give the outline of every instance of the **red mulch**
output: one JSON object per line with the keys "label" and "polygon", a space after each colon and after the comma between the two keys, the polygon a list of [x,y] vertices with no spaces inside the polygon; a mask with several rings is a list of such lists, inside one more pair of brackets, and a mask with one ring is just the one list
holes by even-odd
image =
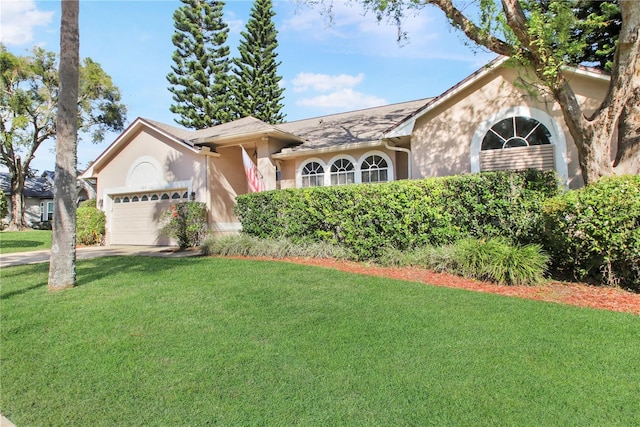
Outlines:
{"label": "red mulch", "polygon": [[509,286],[479,281],[445,273],[439,273],[426,269],[414,267],[383,267],[353,262],[331,259],[301,258],[284,258],[277,261],[282,261],[335,269],[346,272],[404,280],[439,286],[450,287],[543,301],[629,313],[640,315],[640,294],[626,291],[616,288],[592,286],[578,283],[552,282],[537,286]]}

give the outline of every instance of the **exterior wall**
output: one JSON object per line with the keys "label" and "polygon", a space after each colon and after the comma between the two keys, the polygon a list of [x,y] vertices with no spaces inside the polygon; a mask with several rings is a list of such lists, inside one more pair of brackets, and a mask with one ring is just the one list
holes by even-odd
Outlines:
{"label": "exterior wall", "polygon": [[24,214],[25,220],[29,226],[33,226],[34,224],[42,222],[41,215],[41,202],[45,203],[54,201],[51,199],[42,199],[25,198],[25,207]]}
{"label": "exterior wall", "polygon": [[[504,111],[526,108],[535,109],[542,112],[557,124],[559,135],[566,143],[566,158],[568,173],[568,186],[573,187],[583,186],[578,160],[577,150],[564,122],[559,105],[550,100],[542,99],[541,95],[533,96],[511,83],[520,77],[515,69],[501,68],[490,73],[465,90],[439,105],[417,120],[412,136],[412,178],[419,178],[451,175],[471,172],[471,144],[474,133],[494,115]],[[574,78],[576,93],[580,102],[589,108],[596,108],[599,99],[603,99],[607,86],[606,82],[578,76]]]}
{"label": "exterior wall", "polygon": [[209,196],[210,225],[212,232],[219,234],[239,232],[240,226],[233,212],[236,201],[236,196],[247,192],[247,181],[242,162],[241,147],[218,148],[219,157],[209,157],[208,162],[208,172],[209,176],[208,185]]}
{"label": "exterior wall", "polygon": [[[41,218],[41,202],[45,203],[54,201],[51,199],[38,199],[29,197],[25,197],[24,200],[25,207],[24,212],[24,218],[26,223],[30,228],[37,224],[43,222]],[[0,218],[0,219],[4,224],[8,224],[11,219],[11,199],[7,195],[8,209],[9,214],[4,218]]]}
{"label": "exterior wall", "polygon": [[[112,196],[118,194],[176,188],[184,188],[190,193],[194,193],[196,201],[207,202],[206,164],[205,157],[165,137],[150,130],[146,129],[132,136],[130,141],[122,146],[120,150],[98,172],[98,186],[97,190],[98,204],[107,213],[107,243],[109,244],[110,213],[112,208]],[[163,213],[158,211],[155,218],[160,218]]]}

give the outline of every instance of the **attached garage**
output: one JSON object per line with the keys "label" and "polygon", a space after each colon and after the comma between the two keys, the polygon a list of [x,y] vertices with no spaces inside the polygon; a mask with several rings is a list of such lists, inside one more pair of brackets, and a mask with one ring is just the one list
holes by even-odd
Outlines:
{"label": "attached garage", "polygon": [[172,204],[188,200],[189,195],[188,190],[186,188],[167,191],[122,194],[112,195],[110,222],[109,226],[110,244],[115,245],[166,245],[173,244],[171,240],[161,234],[161,230],[166,221],[166,216]]}

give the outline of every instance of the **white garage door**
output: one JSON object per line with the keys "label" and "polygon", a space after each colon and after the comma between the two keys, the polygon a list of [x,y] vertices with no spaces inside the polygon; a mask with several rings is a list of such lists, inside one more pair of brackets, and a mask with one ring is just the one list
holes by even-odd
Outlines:
{"label": "white garage door", "polygon": [[186,189],[174,189],[170,191],[147,193],[120,194],[112,196],[110,226],[108,231],[109,237],[109,243],[113,245],[167,245],[173,243],[170,239],[162,235],[160,231],[166,220],[166,214],[172,204],[188,200],[188,194]]}

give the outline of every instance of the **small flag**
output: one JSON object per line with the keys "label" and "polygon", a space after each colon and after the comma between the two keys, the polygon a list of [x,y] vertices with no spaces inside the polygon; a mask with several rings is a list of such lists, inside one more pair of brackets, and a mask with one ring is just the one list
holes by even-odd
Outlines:
{"label": "small flag", "polygon": [[259,192],[264,190],[264,185],[261,178],[258,170],[256,166],[250,158],[245,149],[241,145],[243,164],[248,183],[249,192]]}

